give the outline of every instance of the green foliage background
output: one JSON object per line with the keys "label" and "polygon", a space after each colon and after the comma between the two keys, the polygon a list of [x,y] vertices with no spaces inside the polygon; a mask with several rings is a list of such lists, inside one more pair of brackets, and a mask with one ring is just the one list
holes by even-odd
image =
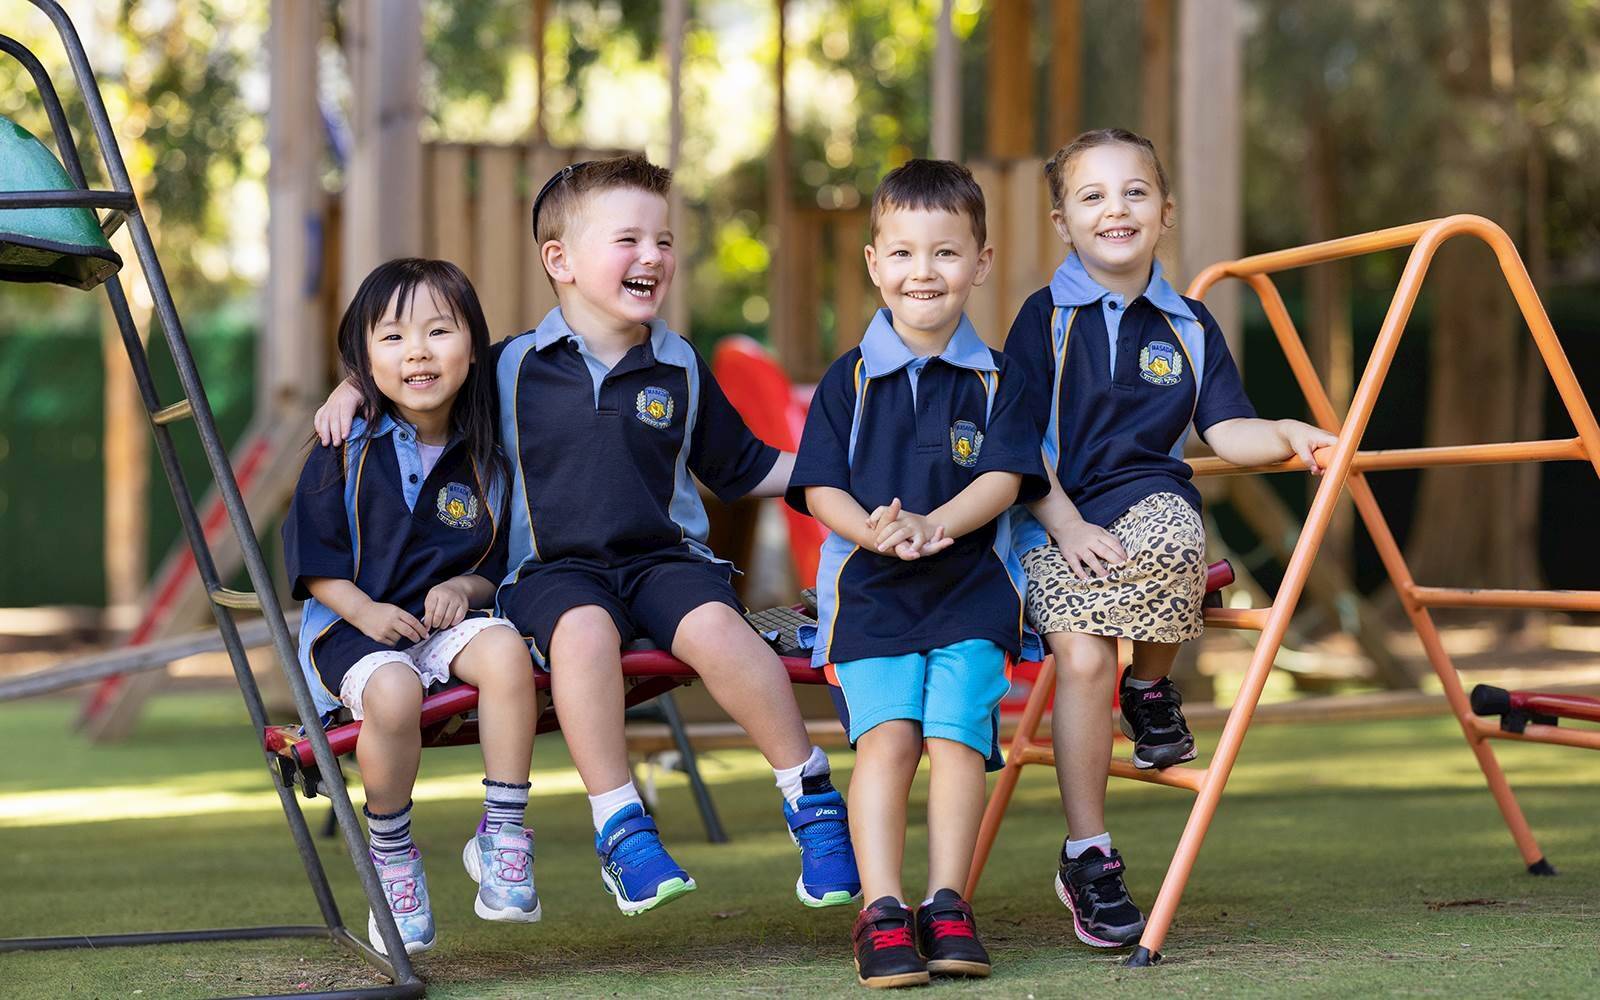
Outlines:
{"label": "green foliage background", "polygon": [[[1474,159],[1537,149],[1547,162],[1549,194],[1533,209],[1521,184],[1506,189],[1501,220],[1521,243],[1529,211],[1541,211],[1548,235],[1551,301],[1582,376],[1600,367],[1586,347],[1600,270],[1600,37],[1600,4],[1586,0],[1463,0],[1446,4],[1245,0],[1246,250],[1304,243],[1312,225],[1304,170],[1313,127],[1327,129],[1338,178],[1337,232],[1356,232],[1443,213],[1477,164],[1439,161],[1443,129],[1461,129]],[[217,408],[232,428],[248,419],[264,213],[267,4],[242,0],[80,0],[68,4],[83,34]],[[0,295],[0,542],[8,556],[38,570],[0,583],[0,605],[100,600],[100,302],[79,295],[11,286]],[[734,330],[764,336],[772,237],[766,201],[775,5],[766,0],[693,0],[684,61],[685,141],[679,180],[691,209],[676,293],[690,297],[695,338],[705,345]],[[826,207],[859,205],[885,170],[926,149],[930,118],[927,83],[939,0],[794,0],[788,5],[793,191]],[[545,37],[546,127],[557,144],[638,145],[661,157],[666,136],[659,2],[553,0]],[[426,138],[518,142],[532,129],[531,4],[523,0],[423,0],[426,65],[423,88]],[[1083,126],[1138,125],[1141,2],[1083,0]],[[988,21],[985,0],[959,0],[954,19],[963,65],[962,143],[972,159],[984,148]],[[85,118],[51,29],[26,0],[0,0],[0,27],[37,51],[57,81],[85,149]],[[1510,10],[1514,74],[1492,101],[1473,96],[1459,84],[1487,58],[1475,45],[1496,9]],[[321,57],[324,105],[334,120],[349,97],[339,47],[349,11],[335,0],[323,0],[331,27]],[[0,58],[0,112],[43,136],[48,125],[20,66]],[[1352,274],[1357,318],[1380,315],[1400,259],[1374,257]],[[152,566],[176,535],[159,472],[152,476]],[[1048,98],[1048,2],[1035,0],[1034,68],[1040,94]],[[1264,409],[1273,409],[1275,350],[1252,350],[1251,387]],[[1414,413],[1380,413],[1373,433],[1404,439]],[[1041,156],[1063,137],[1044,136],[1047,100],[1036,106]],[[342,181],[331,157],[324,176],[331,191]],[[1304,299],[1293,279],[1283,285],[1292,304]],[[1373,326],[1358,322],[1358,352]]]}

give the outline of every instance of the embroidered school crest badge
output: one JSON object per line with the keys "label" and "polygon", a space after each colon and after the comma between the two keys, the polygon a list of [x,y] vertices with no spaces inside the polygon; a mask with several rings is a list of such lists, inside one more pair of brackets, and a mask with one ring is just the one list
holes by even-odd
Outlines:
{"label": "embroidered school crest badge", "polygon": [[1153,341],[1140,351],[1139,359],[1141,379],[1156,385],[1172,385],[1180,382],[1183,372],[1183,357],[1172,344],[1161,341]]}
{"label": "embroidered school crest badge", "polygon": [[674,412],[674,402],[672,396],[666,390],[651,386],[640,391],[636,398],[636,414],[639,420],[654,428],[665,429],[670,425]]}
{"label": "embroidered school crest badge", "polygon": [[971,421],[959,420],[950,428],[951,458],[956,464],[965,468],[972,468],[977,464],[984,437]]}
{"label": "embroidered school crest badge", "polygon": [[470,529],[477,523],[480,512],[480,504],[477,495],[465,485],[458,483],[450,483],[439,490],[436,503],[437,516],[444,523],[453,528]]}

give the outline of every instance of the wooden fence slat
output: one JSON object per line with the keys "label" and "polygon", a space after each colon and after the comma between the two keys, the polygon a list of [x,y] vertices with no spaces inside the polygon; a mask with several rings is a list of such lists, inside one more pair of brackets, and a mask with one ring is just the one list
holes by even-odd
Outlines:
{"label": "wooden fence slat", "polygon": [[426,252],[429,256],[454,262],[471,276],[477,271],[477,263],[473,255],[473,224],[470,193],[471,147],[451,144],[424,145],[425,175],[427,179],[428,223],[425,235]]}
{"label": "wooden fence slat", "polygon": [[531,218],[532,200],[546,181],[559,169],[573,160],[573,151],[539,144],[531,148],[526,161],[528,166],[528,187],[524,211],[521,217],[521,238],[525,243],[522,289],[523,310],[522,315],[523,328],[531,328],[537,325],[549,311],[557,306],[556,296],[545,271],[531,232]]}
{"label": "wooden fence slat", "polygon": [[1048,192],[1038,159],[1019,160],[1008,165],[1008,186],[1007,217],[1000,221],[1011,259],[1004,291],[1004,325],[995,332],[1002,340],[1009,329],[1010,321],[1025,299],[1036,290],[1047,283],[1057,261],[1040,246],[1041,229],[1039,220],[1044,219],[1048,231]]}
{"label": "wooden fence slat", "polygon": [[521,148],[484,146],[477,149],[478,179],[476,198],[475,269],[471,274],[481,300],[492,338],[499,339],[522,330],[520,287],[525,279],[521,264],[521,251],[530,241],[521,238],[522,228],[512,224],[512,220],[520,218],[522,198],[518,188],[518,169],[521,158]]}
{"label": "wooden fence slat", "polygon": [[989,277],[984,284],[974,288],[967,305],[967,314],[985,342],[993,344],[996,337],[1002,341],[1008,328],[1009,317],[1002,316],[1006,293],[1002,287],[1009,264],[1005,256],[1007,251],[1002,226],[996,224],[1003,220],[1004,193],[1004,175],[994,164],[978,163],[971,166],[974,177],[984,192],[991,244],[996,247],[996,258]]}
{"label": "wooden fence slat", "polygon": [[835,279],[834,295],[835,319],[833,354],[836,358],[858,345],[877,303],[875,292],[866,273],[864,257],[862,249],[867,238],[866,213],[857,211],[846,213],[833,213],[831,219],[831,240]]}

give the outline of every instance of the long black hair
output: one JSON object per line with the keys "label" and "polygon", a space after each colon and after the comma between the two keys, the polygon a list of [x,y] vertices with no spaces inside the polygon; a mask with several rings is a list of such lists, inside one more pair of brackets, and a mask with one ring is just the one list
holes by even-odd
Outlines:
{"label": "long black hair", "polygon": [[427,287],[465,326],[470,339],[472,358],[466,378],[453,403],[449,420],[452,433],[461,435],[484,480],[484,487],[505,472],[503,456],[496,446],[496,412],[493,372],[489,370],[490,338],[480,302],[467,276],[449,261],[399,257],[376,267],[363,281],[339,323],[338,344],[342,370],[361,394],[360,414],[370,425],[384,415],[399,418],[391,401],[381,393],[372,376],[367,342],[370,331],[385,318],[393,301],[397,314],[405,314],[418,287]]}

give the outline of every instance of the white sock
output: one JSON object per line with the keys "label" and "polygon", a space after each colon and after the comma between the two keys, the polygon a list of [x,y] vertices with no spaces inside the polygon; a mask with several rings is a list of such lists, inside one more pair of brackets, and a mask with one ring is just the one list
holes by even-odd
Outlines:
{"label": "white sock", "polygon": [[813,746],[811,753],[807,760],[793,767],[773,770],[776,785],[791,809],[797,808],[798,801],[803,793],[802,778],[808,774],[812,776],[829,773],[830,767],[826,753],[819,747]]}
{"label": "white sock", "polygon": [[1162,678],[1154,680],[1143,680],[1130,675],[1126,680],[1126,684],[1130,687],[1137,690],[1143,690],[1151,688],[1158,684]]}
{"label": "white sock", "polygon": [[599,795],[588,795],[594,826],[597,833],[603,832],[606,822],[617,813],[630,804],[638,804],[643,808],[643,804],[634,783],[630,781],[622,786]]}
{"label": "white sock", "polygon": [[1112,847],[1111,837],[1108,831],[1097,835],[1079,840],[1067,839],[1065,847],[1068,859],[1075,859],[1091,848],[1097,848],[1108,858]]}

